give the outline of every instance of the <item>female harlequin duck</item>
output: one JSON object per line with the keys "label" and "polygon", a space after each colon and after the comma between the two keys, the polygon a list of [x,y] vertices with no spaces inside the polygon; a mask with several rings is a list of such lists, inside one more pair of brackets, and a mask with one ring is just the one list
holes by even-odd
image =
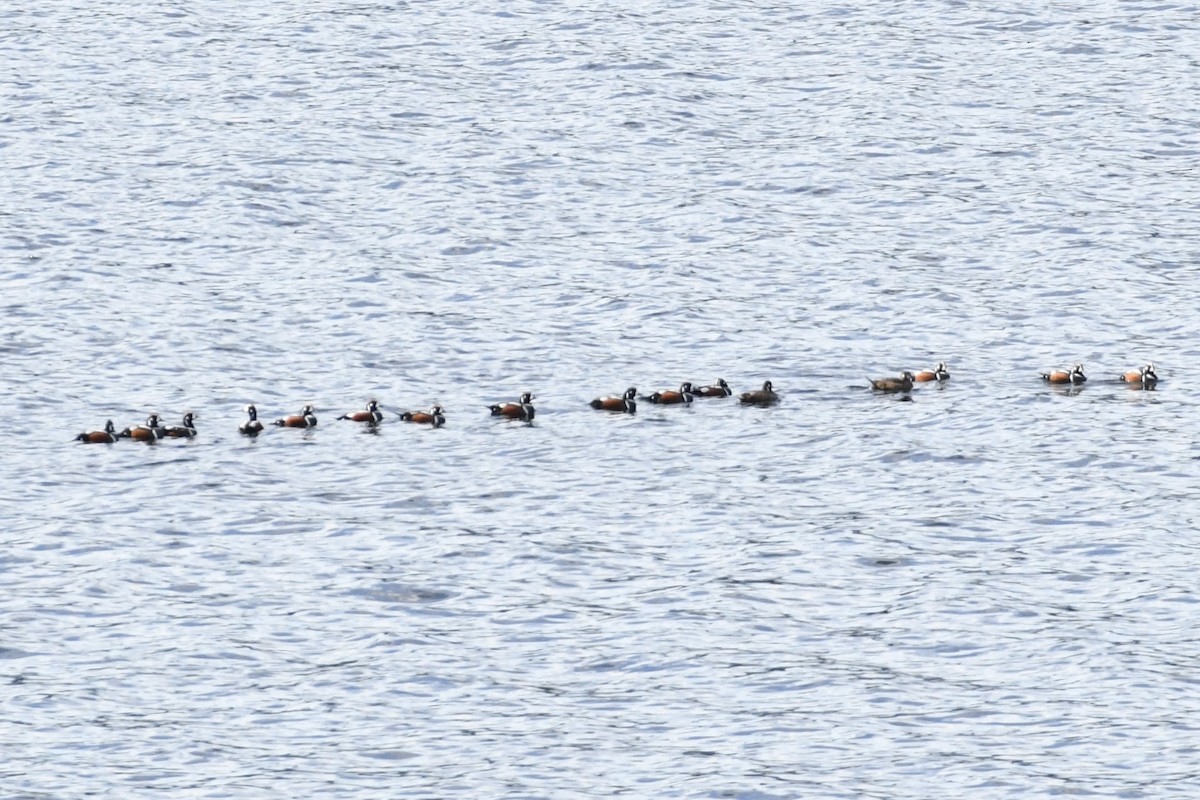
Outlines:
{"label": "female harlequin duck", "polygon": [[869,379],[870,385],[873,390],[884,392],[909,392],[913,388],[914,376],[910,371],[904,371],[900,378],[890,377],[875,379]]}
{"label": "female harlequin duck", "polygon": [[500,416],[510,419],[528,421],[533,421],[535,414],[535,410],[531,403],[533,395],[527,392],[522,394],[518,403],[512,403],[496,404],[489,406],[492,416]]}
{"label": "female harlequin duck", "polygon": [[118,435],[122,438],[129,438],[136,441],[155,442],[159,440],[163,437],[165,429],[159,425],[159,416],[153,413],[148,416],[145,426],[133,427],[127,427]]}
{"label": "female harlequin duck", "polygon": [[1149,388],[1155,386],[1158,380],[1152,363],[1137,370],[1128,371],[1120,376],[1120,381],[1134,385],[1138,388]]}
{"label": "female harlequin duck", "polygon": [[684,382],[678,391],[667,390],[656,392],[645,398],[648,402],[656,404],[690,404],[694,397],[692,384],[689,382]]}
{"label": "female harlequin duck", "polygon": [[1085,383],[1087,379],[1083,371],[1081,364],[1077,364],[1069,371],[1061,370],[1057,370],[1041,374],[1041,378],[1045,381],[1054,384],[1069,384],[1076,385]]}
{"label": "female harlequin duck", "polygon": [[251,404],[246,406],[244,409],[248,416],[248,420],[240,425],[238,428],[239,433],[250,436],[257,436],[263,429],[263,423],[257,417],[257,411],[255,406]]}
{"label": "female harlequin duck", "polygon": [[435,428],[442,427],[445,423],[444,410],[441,405],[433,405],[428,412],[404,412],[399,415],[402,421],[418,424],[428,424]]}
{"label": "female harlequin duck", "polygon": [[629,387],[621,397],[611,396],[606,396],[590,400],[590,406],[594,409],[636,414],[636,404],[635,400],[637,392],[636,387]]}
{"label": "female harlequin duck", "polygon": [[693,396],[697,398],[706,397],[726,397],[732,395],[732,390],[723,378],[718,378],[715,384],[696,388],[693,392]]}
{"label": "female harlequin duck", "polygon": [[108,420],[103,431],[93,431],[78,434],[75,440],[87,443],[114,443],[119,439],[112,420]]}
{"label": "female harlequin duck", "polygon": [[913,378],[915,382],[928,382],[933,381],[942,382],[948,380],[950,376],[945,362],[938,362],[933,369],[918,371]]}
{"label": "female harlequin duck", "polygon": [[750,405],[771,405],[779,402],[779,396],[773,389],[772,382],[768,380],[764,382],[762,389],[743,393],[739,398],[740,403]]}
{"label": "female harlequin duck", "polygon": [[163,438],[188,438],[195,437],[197,433],[193,423],[194,417],[194,412],[188,412],[183,415],[181,426],[168,426],[163,429],[162,434]]}
{"label": "female harlequin duck", "polygon": [[315,415],[313,406],[310,404],[304,406],[300,414],[278,419],[274,421],[274,425],[281,427],[304,428],[312,428],[317,426],[317,419]]}
{"label": "female harlequin duck", "polygon": [[368,402],[365,411],[349,412],[338,417],[339,420],[348,420],[358,422],[363,422],[374,425],[382,421],[384,416],[378,409],[378,402],[373,399]]}

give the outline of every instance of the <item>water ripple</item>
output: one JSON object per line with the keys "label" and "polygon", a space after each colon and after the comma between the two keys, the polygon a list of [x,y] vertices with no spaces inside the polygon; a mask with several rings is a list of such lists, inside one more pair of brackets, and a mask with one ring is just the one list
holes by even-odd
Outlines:
{"label": "water ripple", "polygon": [[[0,143],[15,189],[0,196],[5,370],[11,437],[0,471],[8,639],[0,649],[14,730],[2,776],[14,796],[281,796],[321,785],[337,796],[852,798],[945,795],[1195,797],[1198,785],[1186,736],[1196,715],[1193,570],[1195,487],[1196,233],[1193,7],[1171,4],[1021,9],[920,2],[897,8],[662,5],[637,9],[317,2],[231,9],[209,0],[182,8],[46,3],[0,11],[9,74]],[[771,378],[784,402],[767,410],[718,399],[609,416],[586,407],[592,396],[723,378],[741,392]],[[82,447],[75,432],[199,411],[197,440]],[[444,404],[449,423],[439,431],[388,421],[373,432],[335,418],[373,396],[391,413]],[[903,398],[872,395],[865,379],[945,360],[956,377]],[[248,401],[268,420],[316,404],[318,428],[237,435]],[[490,418],[485,408],[529,390],[539,397],[532,426]],[[1092,379],[1081,391],[1047,389],[1037,373],[1083,361]],[[1165,379],[1155,392],[1130,392],[1115,375],[1152,359]]]}

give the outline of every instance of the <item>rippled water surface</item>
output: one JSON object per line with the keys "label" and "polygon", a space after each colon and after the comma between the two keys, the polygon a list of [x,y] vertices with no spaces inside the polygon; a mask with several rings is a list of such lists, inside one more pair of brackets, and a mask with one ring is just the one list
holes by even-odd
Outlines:
{"label": "rippled water surface", "polygon": [[[973,798],[1198,796],[1197,573],[1200,200],[1199,6],[1169,3],[642,4],[624,5],[289,2],[31,3],[1,9],[0,246],[5,453],[0,462],[0,670],[4,797],[456,797]],[[784,402],[765,410],[723,399],[608,416],[585,405],[595,395],[723,378],[741,392],[772,379]],[[76,432],[196,410],[199,437],[151,446],[73,444]],[[449,424],[435,431],[389,421],[373,434],[335,417],[375,396],[391,411],[444,404]],[[955,377],[902,398],[871,395],[864,379],[947,360]],[[318,428],[237,435],[246,402],[269,419],[316,404]],[[494,420],[485,408],[528,390],[538,395],[533,426]],[[1080,392],[1048,389],[1037,373],[1082,362],[1092,379]],[[1130,391],[1113,376],[1153,360],[1163,381],[1155,392]]]}

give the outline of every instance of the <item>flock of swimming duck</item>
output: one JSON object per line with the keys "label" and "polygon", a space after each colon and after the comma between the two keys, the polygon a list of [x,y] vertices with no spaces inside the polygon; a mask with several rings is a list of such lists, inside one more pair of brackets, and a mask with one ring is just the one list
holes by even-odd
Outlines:
{"label": "flock of swimming duck", "polygon": [[[685,381],[678,390],[665,390],[639,396],[635,387],[628,388],[622,395],[598,397],[589,402],[591,407],[601,411],[634,414],[639,399],[657,405],[687,405],[699,398],[719,398],[732,396],[733,392],[724,379],[718,379],[714,384],[697,387]],[[122,439],[151,443],[170,438],[191,438],[197,435],[193,412],[186,412],[179,426],[162,426],[159,414],[150,414],[144,425],[127,427],[118,433],[110,419],[103,430],[80,433],[74,440],[86,443],[114,443]],[[905,371],[898,377],[869,379],[871,391],[884,393],[909,393],[916,383],[949,381],[950,375],[945,362],[939,362],[934,368],[917,372]],[[536,417],[532,394],[526,392],[517,401],[488,406],[492,416],[530,422]],[[443,406],[434,404],[428,411],[408,411],[397,414],[399,421],[438,428],[446,422]],[[1151,389],[1159,382],[1152,363],[1143,367],[1120,374],[1117,379],[1136,388]],[[345,413],[336,419],[376,426],[383,422],[386,416],[375,399],[371,399],[364,410]],[[1054,370],[1040,375],[1048,384],[1078,386],[1088,381],[1080,364],[1068,370]],[[760,389],[739,394],[739,402],[744,405],[769,406],[780,402],[771,381],[766,381]],[[289,428],[315,428],[318,422],[313,405],[305,405],[300,413],[274,420],[273,426]],[[255,437],[266,428],[253,404],[245,407],[247,418],[236,430],[244,436]]]}

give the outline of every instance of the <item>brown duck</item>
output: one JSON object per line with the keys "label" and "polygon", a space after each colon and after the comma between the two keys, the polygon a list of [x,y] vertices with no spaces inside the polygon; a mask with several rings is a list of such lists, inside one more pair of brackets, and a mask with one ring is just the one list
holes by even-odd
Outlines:
{"label": "brown duck", "polygon": [[884,392],[909,392],[913,388],[914,376],[910,371],[904,371],[900,378],[890,377],[874,379],[868,379],[873,390]]}
{"label": "brown duck", "polygon": [[779,402],[779,396],[773,389],[773,385],[771,381],[767,379],[760,390],[749,391],[741,394],[739,398],[740,403],[751,405],[771,405]]}

